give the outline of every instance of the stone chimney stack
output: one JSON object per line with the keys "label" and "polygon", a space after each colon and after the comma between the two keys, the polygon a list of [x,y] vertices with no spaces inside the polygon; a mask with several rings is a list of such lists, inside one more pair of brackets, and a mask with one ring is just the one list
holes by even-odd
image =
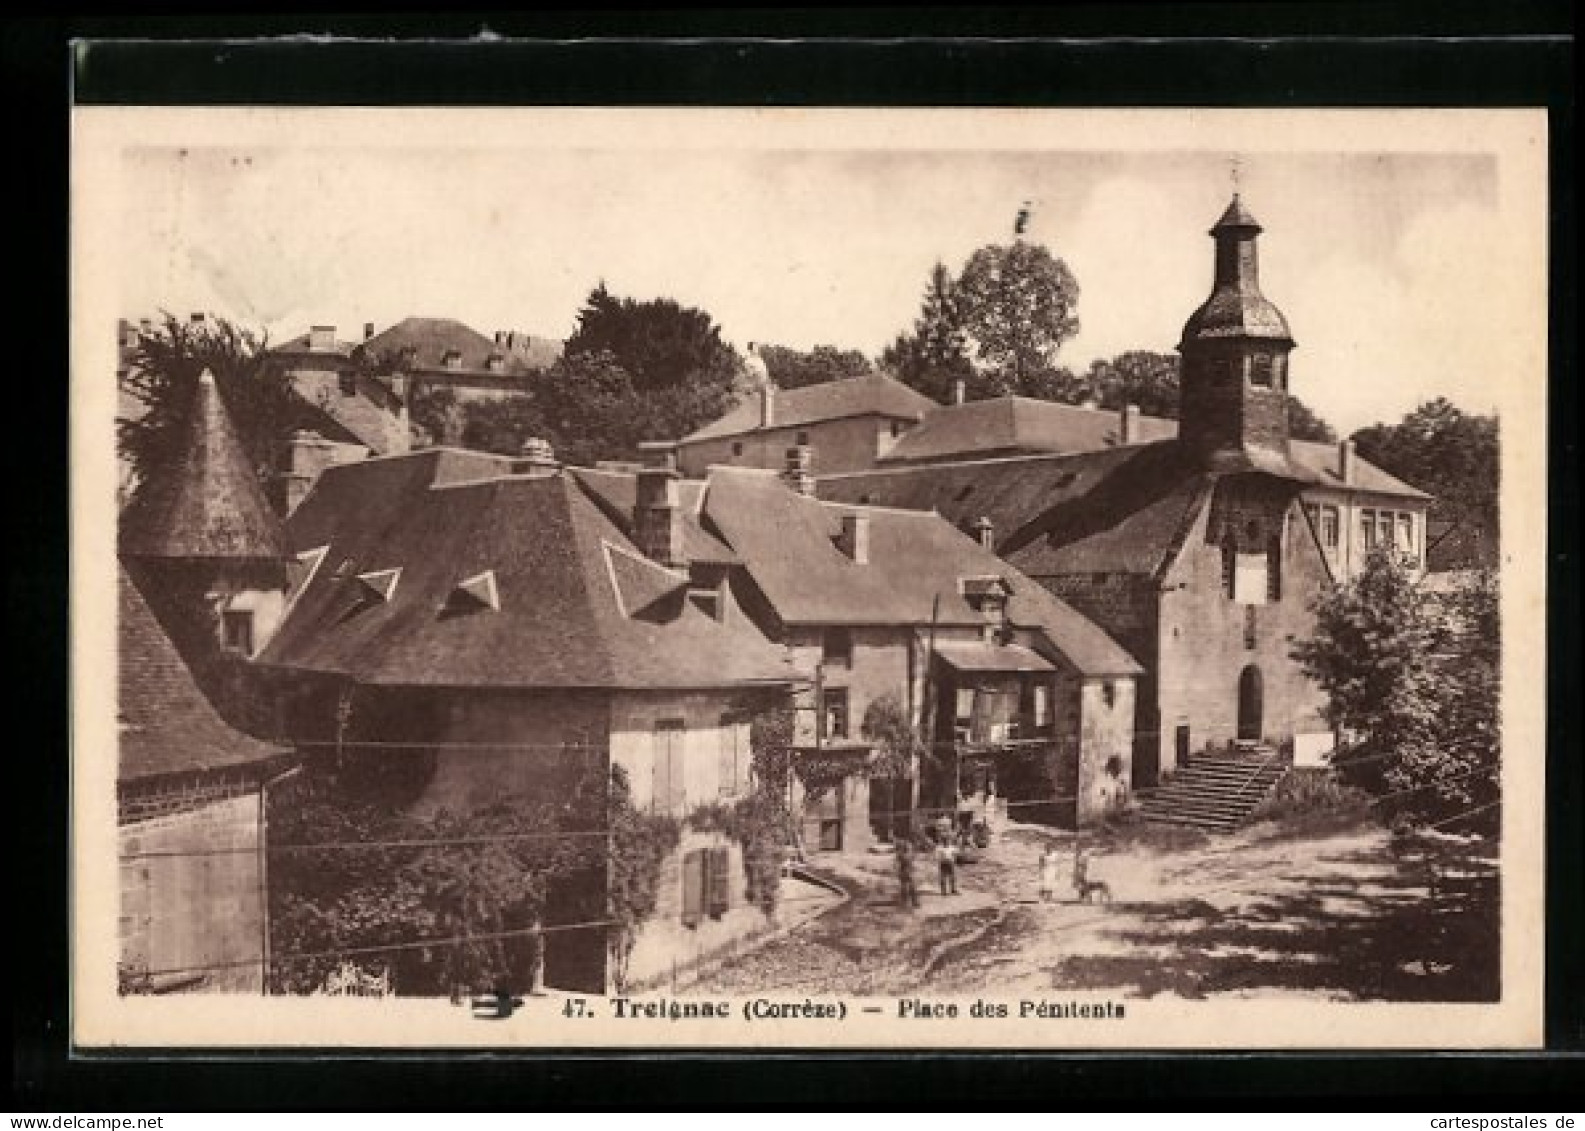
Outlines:
{"label": "stone chimney stack", "polygon": [[868,565],[870,560],[870,516],[866,514],[847,514],[842,517],[842,524],[837,543],[838,549],[856,565]]}
{"label": "stone chimney stack", "polygon": [[1344,484],[1354,484],[1357,475],[1355,442],[1351,439],[1344,439],[1339,446],[1339,476]]}
{"label": "stone chimney stack", "polygon": [[640,442],[639,447],[642,465],[637,477],[637,495],[634,514],[634,539],[642,553],[660,565],[670,568],[681,568],[687,566],[682,544],[681,510],[678,486],[680,474],[676,466],[675,443],[663,442]]}
{"label": "stone chimney stack", "polygon": [[1124,446],[1133,445],[1140,442],[1140,410],[1138,405],[1133,403],[1126,403],[1121,410],[1120,435],[1120,443]]}
{"label": "stone chimney stack", "polygon": [[974,524],[974,534],[981,547],[988,551],[995,552],[994,524],[991,519],[982,515]]}
{"label": "stone chimney stack", "polygon": [[964,378],[959,377],[954,380],[952,386],[952,404],[957,405],[962,405],[966,402],[967,383]]}
{"label": "stone chimney stack", "polygon": [[550,442],[538,437],[530,437],[523,442],[519,457],[513,462],[513,473],[538,477],[548,476],[556,473],[560,466]]}
{"label": "stone chimney stack", "polygon": [[326,351],[333,350],[335,345],[335,325],[316,325],[309,328],[309,349],[315,351]]}
{"label": "stone chimney stack", "polygon": [[815,493],[815,483],[812,471],[812,448],[807,445],[797,445],[786,450],[784,468],[781,477],[796,493],[812,498]]}
{"label": "stone chimney stack", "polygon": [[375,323],[371,321],[367,321],[364,325],[364,331],[363,338],[365,342],[371,340],[375,335]]}

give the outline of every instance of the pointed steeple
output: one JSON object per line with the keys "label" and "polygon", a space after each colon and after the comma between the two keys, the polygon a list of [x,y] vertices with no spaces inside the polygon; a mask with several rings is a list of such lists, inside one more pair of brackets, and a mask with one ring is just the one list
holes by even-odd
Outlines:
{"label": "pointed steeple", "polygon": [[284,557],[276,520],[265,499],[225,409],[212,372],[203,371],[186,420],[182,446],[177,453],[142,484],[120,519],[120,549],[122,556],[148,559],[274,561]]}

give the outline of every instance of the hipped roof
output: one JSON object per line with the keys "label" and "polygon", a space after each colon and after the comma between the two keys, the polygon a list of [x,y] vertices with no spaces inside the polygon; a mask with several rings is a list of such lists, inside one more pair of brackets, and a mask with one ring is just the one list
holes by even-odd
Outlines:
{"label": "hipped roof", "polygon": [[[457,453],[432,452],[329,469],[286,528],[294,552],[329,547],[260,660],[267,664],[348,676],[364,683],[412,686],[635,689],[720,688],[793,682],[797,678],[784,654],[745,622],[719,623],[686,601],[687,576],[649,563],[567,472],[533,477],[500,474],[438,485],[436,475],[458,462]],[[491,573],[500,610],[451,600],[460,582]],[[368,601],[355,574],[397,568],[403,573],[389,601]]]}
{"label": "hipped roof", "polygon": [[[1140,670],[1134,660],[1099,627],[935,514],[828,503],[795,493],[771,474],[753,470],[714,468],[703,505],[706,518],[744,562],[751,577],[782,623],[797,625],[867,625],[980,627],[987,617],[968,603],[962,592],[966,578],[1002,577],[1011,592],[1006,611],[1012,624],[1042,632],[1076,669],[1087,674],[1128,674]],[[859,564],[836,546],[845,516],[861,516],[869,522],[868,562]]]}
{"label": "hipped roof", "polygon": [[[918,421],[940,405],[928,397],[884,374],[872,373],[854,378],[836,380],[774,392],[772,429],[800,426],[830,420],[869,415]],[[680,443],[686,444],[762,431],[761,391],[757,389],[721,418],[685,437]]]}

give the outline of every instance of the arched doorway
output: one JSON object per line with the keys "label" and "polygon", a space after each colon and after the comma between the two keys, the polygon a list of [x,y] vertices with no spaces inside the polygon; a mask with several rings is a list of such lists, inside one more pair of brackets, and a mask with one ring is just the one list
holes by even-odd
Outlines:
{"label": "arched doorway", "polygon": [[1263,687],[1261,673],[1256,665],[1250,665],[1243,669],[1239,679],[1238,694],[1237,736],[1239,740],[1260,740],[1263,732]]}

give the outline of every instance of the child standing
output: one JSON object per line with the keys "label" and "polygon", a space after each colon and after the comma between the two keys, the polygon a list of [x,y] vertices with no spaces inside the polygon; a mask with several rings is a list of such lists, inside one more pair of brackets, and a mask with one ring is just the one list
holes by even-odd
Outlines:
{"label": "child standing", "polygon": [[1051,902],[1054,898],[1060,866],[1060,858],[1056,845],[1052,842],[1046,848],[1039,859],[1038,870],[1040,902]]}

